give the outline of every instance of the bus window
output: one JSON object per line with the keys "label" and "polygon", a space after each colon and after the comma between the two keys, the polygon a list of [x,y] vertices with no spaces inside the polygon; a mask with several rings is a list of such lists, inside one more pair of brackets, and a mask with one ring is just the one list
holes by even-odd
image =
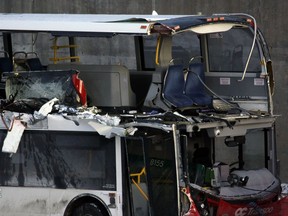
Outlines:
{"label": "bus window", "polygon": [[[208,50],[210,70],[212,72],[243,72],[245,67],[246,62],[252,45],[253,39],[253,35],[249,29],[241,28],[234,28],[229,31],[220,33],[209,34],[207,37]],[[256,44],[253,51],[250,62],[248,66],[247,72],[261,72],[260,57],[259,51]]]}
{"label": "bus window", "polygon": [[[172,58],[174,61],[174,63],[185,64],[187,65],[191,59],[191,58],[200,56],[201,55],[200,46],[200,42],[198,36],[194,33],[190,32],[187,32],[179,34],[173,36],[172,39]],[[155,64],[155,58],[157,42],[157,37],[155,36],[149,37],[144,37],[143,43],[144,47],[144,68],[147,69],[154,69],[156,65]]]}
{"label": "bus window", "polygon": [[[0,182],[1,186],[18,186],[41,187],[68,188],[87,189],[110,190],[116,190],[115,157],[110,155],[115,155],[115,139],[106,139],[98,134],[80,133],[68,134],[63,132],[59,133],[38,132],[26,131],[23,136],[17,152],[11,156],[6,153],[0,153]],[[6,134],[2,130],[0,136],[2,144]]]}
{"label": "bus window", "polygon": [[173,35],[172,44],[173,42],[172,51],[172,58],[177,62],[187,65],[191,59],[197,57],[201,56],[200,45],[200,41],[198,37],[195,33],[191,32],[183,32],[185,33],[178,34],[174,36]]}
{"label": "bus window", "polygon": [[155,61],[156,52],[157,40],[157,36],[152,36],[148,37],[143,37],[143,41],[144,57],[144,69],[149,70],[155,69],[156,66]]}
{"label": "bus window", "polygon": [[136,60],[135,51],[134,38],[121,35],[111,37],[102,37],[92,38],[80,37],[76,38],[76,44],[78,45],[77,52],[80,57],[81,63],[88,64],[93,62],[93,64],[106,65],[125,65],[129,69],[136,69]]}

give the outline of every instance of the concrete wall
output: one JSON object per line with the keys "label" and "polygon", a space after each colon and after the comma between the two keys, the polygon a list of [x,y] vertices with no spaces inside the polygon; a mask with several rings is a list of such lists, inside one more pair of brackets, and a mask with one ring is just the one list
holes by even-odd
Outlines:
{"label": "concrete wall", "polygon": [[200,12],[203,14],[222,13],[234,13],[238,12],[251,14],[256,18],[258,25],[262,30],[271,49],[271,53],[274,69],[274,74],[276,82],[276,89],[274,97],[275,108],[273,113],[282,115],[278,119],[276,124],[277,130],[278,156],[281,162],[281,178],[283,182],[288,182],[288,149],[287,145],[288,139],[287,127],[288,119],[288,71],[287,66],[288,46],[288,42],[286,34],[288,32],[288,28],[286,15],[288,7],[288,0],[267,1],[263,0],[237,0],[239,1],[223,0],[214,1],[208,0],[180,0],[176,1],[168,0],[143,0],[139,1],[125,0],[49,0],[27,0],[23,1],[15,0],[2,0],[0,3],[0,12],[11,12],[56,13],[95,13],[146,14],[150,14],[154,8],[160,14],[194,14]]}

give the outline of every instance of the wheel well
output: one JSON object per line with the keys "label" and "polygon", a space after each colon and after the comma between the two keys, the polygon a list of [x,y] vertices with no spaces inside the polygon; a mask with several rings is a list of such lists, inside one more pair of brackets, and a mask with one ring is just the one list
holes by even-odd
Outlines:
{"label": "wheel well", "polygon": [[64,216],[72,216],[73,210],[81,205],[85,203],[94,203],[100,209],[104,216],[111,216],[111,214],[106,204],[98,197],[94,195],[90,194],[81,194],[71,200],[67,207],[65,211]]}

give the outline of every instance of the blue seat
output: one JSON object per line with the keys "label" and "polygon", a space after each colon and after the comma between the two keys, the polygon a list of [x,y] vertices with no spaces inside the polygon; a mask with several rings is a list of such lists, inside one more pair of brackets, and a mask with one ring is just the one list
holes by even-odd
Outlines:
{"label": "blue seat", "polygon": [[9,72],[13,71],[13,65],[11,59],[8,57],[1,57],[0,60],[0,73],[5,72]]}
{"label": "blue seat", "polygon": [[44,70],[44,68],[39,58],[37,57],[33,58],[29,58],[26,60],[26,64],[27,64],[29,70],[34,71],[40,70]]}
{"label": "blue seat", "polygon": [[26,53],[26,58],[25,63],[27,67],[28,70],[33,71],[37,71],[44,70],[45,68],[42,64],[36,52],[30,52]]}
{"label": "blue seat", "polygon": [[184,91],[186,96],[187,96],[192,100],[193,100],[196,105],[201,106],[207,106],[212,105],[212,96],[211,96],[206,93],[204,85],[205,81],[204,68],[202,63],[194,63],[189,65],[188,73],[186,79],[185,85],[185,89]]}
{"label": "blue seat", "polygon": [[166,102],[176,108],[178,108],[191,107],[194,103],[194,101],[186,95],[184,93],[185,80],[184,79],[183,66],[181,65],[170,65],[167,70],[164,79],[162,95],[165,101]]}

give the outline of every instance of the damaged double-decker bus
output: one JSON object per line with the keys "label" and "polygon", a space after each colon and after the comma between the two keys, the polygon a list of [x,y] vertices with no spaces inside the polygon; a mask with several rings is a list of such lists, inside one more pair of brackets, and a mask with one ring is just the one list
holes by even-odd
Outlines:
{"label": "damaged double-decker bus", "polygon": [[0,68],[1,74],[1,110],[0,133],[2,150],[0,154],[0,215],[6,216],[29,215],[78,216],[82,215],[109,216],[160,216],[280,215],[285,215],[287,200],[281,192],[281,183],[279,179],[279,162],[276,154],[275,121],[272,98],[274,86],[272,65],[267,44],[253,17],[246,14],[186,15],[120,15],[46,14],[0,14],[1,48]]}

